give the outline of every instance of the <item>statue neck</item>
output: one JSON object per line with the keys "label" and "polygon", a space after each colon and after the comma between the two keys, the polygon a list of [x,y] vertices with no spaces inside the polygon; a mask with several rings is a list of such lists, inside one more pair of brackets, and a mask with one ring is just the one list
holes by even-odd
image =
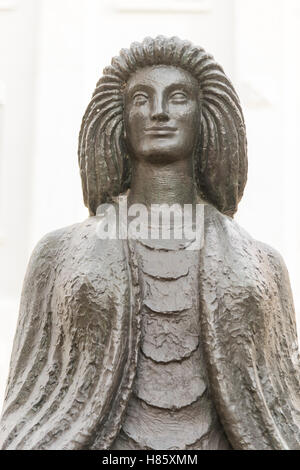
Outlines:
{"label": "statue neck", "polygon": [[183,206],[185,204],[195,204],[197,195],[194,184],[192,162],[188,160],[173,162],[169,164],[155,164],[147,162],[134,160],[132,163],[132,168],[131,187],[128,198],[128,204],[145,204],[148,208],[152,204],[169,204],[167,205],[179,204]]}

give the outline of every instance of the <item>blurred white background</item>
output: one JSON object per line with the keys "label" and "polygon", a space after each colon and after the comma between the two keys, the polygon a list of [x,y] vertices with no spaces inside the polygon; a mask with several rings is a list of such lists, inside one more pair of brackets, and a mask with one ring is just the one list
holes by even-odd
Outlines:
{"label": "blurred white background", "polygon": [[77,162],[77,142],[81,119],[102,70],[122,47],[128,47],[132,41],[162,34],[169,36],[176,35],[202,46],[214,55],[238,90],[246,119],[249,147],[249,180],[236,220],[256,238],[271,245],[281,252],[289,269],[299,326],[300,322],[300,216],[298,208],[300,197],[300,150],[299,146],[300,110],[300,0],[26,0],[0,0],[0,402],[2,402],[14,332],[16,325],[21,287],[30,253],[37,242],[45,233],[88,217],[82,202],[81,187]]}

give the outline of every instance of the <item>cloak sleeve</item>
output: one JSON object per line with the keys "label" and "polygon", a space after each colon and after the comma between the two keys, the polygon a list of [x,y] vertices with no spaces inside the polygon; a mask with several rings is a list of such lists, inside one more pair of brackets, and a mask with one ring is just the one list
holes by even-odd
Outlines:
{"label": "cloak sleeve", "polygon": [[263,450],[300,449],[300,365],[294,308],[288,274],[282,258],[275,250],[253,239],[232,220],[214,210],[207,215],[204,247],[202,253],[201,281],[202,325],[210,379],[213,393],[219,415],[227,435],[234,449]]}
{"label": "cloak sleeve", "polygon": [[135,322],[132,318],[133,306],[128,269],[123,248],[117,241],[109,244],[95,237],[96,216],[85,222],[46,236],[38,245],[32,254],[23,288],[18,324],[14,342],[7,388],[1,423],[1,444],[3,449],[82,449],[94,447],[101,449],[109,447],[119,429],[121,420],[128,398],[136,366],[136,345]]}

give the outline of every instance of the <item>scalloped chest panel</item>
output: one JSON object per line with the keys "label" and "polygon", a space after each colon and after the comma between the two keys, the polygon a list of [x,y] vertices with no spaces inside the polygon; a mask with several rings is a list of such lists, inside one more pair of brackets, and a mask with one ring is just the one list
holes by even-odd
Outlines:
{"label": "scalloped chest panel", "polygon": [[185,249],[184,244],[173,241],[164,246],[158,242],[135,241],[135,249],[137,255],[142,297],[142,318],[141,323],[142,335],[136,376],[133,389],[121,430],[111,449],[121,450],[130,449],[212,449],[231,449],[220,424],[210,395],[200,336],[198,281],[199,251]]}

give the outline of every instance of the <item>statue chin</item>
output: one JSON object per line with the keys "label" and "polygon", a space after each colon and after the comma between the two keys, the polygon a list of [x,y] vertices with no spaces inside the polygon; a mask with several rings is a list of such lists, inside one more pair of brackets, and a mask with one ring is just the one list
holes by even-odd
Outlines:
{"label": "statue chin", "polygon": [[[38,244],[31,257],[24,283],[18,323],[13,347],[7,388],[0,427],[1,449],[69,450],[92,449],[140,450],[144,449],[181,450],[300,450],[300,368],[294,308],[288,273],[282,257],[269,246],[255,240],[232,219],[243,194],[247,178],[247,152],[244,119],[236,92],[220,66],[201,48],[179,39],[160,36],[154,39],[148,38],[122,51],[104,71],[83,119],[79,140],[79,161],[84,201],[91,215],[85,221],[48,234]],[[183,243],[180,238],[170,241],[136,239],[116,236],[106,240],[99,237],[99,224],[111,224],[111,213],[120,214],[125,198],[124,191],[136,183],[137,178],[140,201],[158,201],[163,194],[171,197],[199,192],[203,197],[201,223],[193,224],[202,244]],[[180,162],[184,165],[171,165],[161,178],[162,167],[157,172],[155,165]],[[107,209],[95,214],[100,205]],[[135,171],[139,164],[143,171]]]}
{"label": "statue chin", "polygon": [[[172,136],[171,137],[165,136],[167,137],[156,137],[139,142],[139,144],[134,147],[127,143],[126,145],[129,150],[129,154],[132,160],[154,163],[160,162],[163,163],[169,163],[186,160],[191,160],[194,150],[195,145],[191,145],[191,142],[188,143],[180,141]],[[193,142],[196,138],[193,138]]]}
{"label": "statue chin", "polygon": [[174,152],[172,148],[164,146],[156,146],[153,148],[143,149],[143,151],[136,156],[131,156],[132,160],[139,162],[143,162],[153,164],[170,164],[174,162],[182,161],[191,159],[191,153],[187,157],[184,153],[180,153],[181,149]]}

